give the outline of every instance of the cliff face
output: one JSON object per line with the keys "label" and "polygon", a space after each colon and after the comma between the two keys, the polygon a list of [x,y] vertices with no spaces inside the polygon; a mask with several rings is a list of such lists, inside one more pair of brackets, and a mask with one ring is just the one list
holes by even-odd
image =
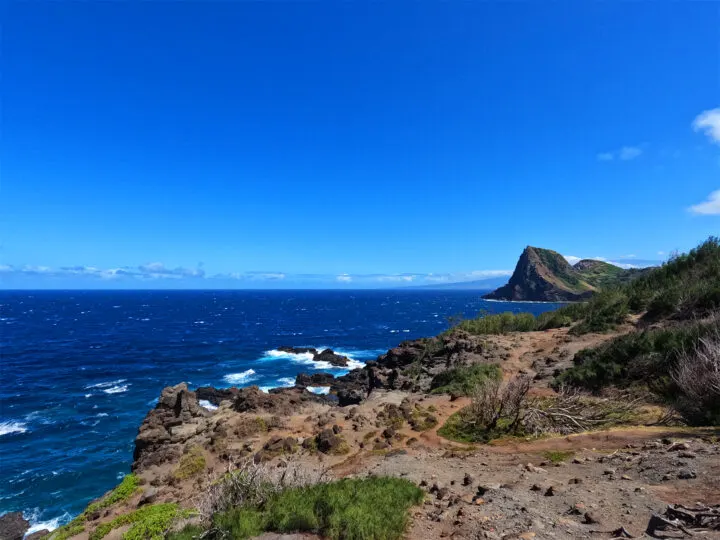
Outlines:
{"label": "cliff face", "polygon": [[583,275],[569,264],[564,257],[555,251],[528,246],[524,250],[508,283],[483,297],[487,299],[522,301],[576,301],[589,298],[598,288],[584,279]]}

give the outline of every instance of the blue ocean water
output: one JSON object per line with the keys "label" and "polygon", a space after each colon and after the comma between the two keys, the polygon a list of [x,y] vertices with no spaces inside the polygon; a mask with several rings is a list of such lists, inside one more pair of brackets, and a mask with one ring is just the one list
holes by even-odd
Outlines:
{"label": "blue ocean water", "polygon": [[[0,291],[0,329],[2,381],[0,388],[0,512],[22,510],[37,530],[62,524],[83,510],[87,503],[114,486],[130,469],[134,438],[140,423],[165,386],[184,381],[195,387],[205,385],[224,386],[256,384],[267,388],[292,384],[299,371],[311,372],[321,367],[300,356],[281,354],[276,349],[281,345],[330,347],[354,359],[359,365],[405,340],[434,335],[447,328],[449,315],[476,316],[478,312],[529,311],[536,314],[558,306],[554,304],[483,302],[478,292],[458,291],[395,290],[382,291]],[[336,375],[345,371],[330,369]]]}

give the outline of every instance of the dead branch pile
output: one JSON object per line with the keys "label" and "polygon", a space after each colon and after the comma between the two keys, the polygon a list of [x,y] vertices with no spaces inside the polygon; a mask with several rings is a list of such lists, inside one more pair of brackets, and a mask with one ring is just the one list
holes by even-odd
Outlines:
{"label": "dead branch pile", "polygon": [[646,530],[646,534],[652,537],[656,537],[656,532],[671,529],[680,531],[689,536],[693,536],[695,532],[720,531],[720,505],[708,506],[699,503],[694,507],[690,508],[682,505],[669,505],[663,515],[653,514],[649,522]]}
{"label": "dead branch pile", "polygon": [[625,396],[613,396],[605,398],[597,398],[584,395],[578,390],[566,388],[560,388],[556,398],[528,400],[523,417],[523,424],[527,432],[536,435],[544,433],[570,434],[598,428],[612,420],[619,420],[633,413],[637,408],[642,399]]}

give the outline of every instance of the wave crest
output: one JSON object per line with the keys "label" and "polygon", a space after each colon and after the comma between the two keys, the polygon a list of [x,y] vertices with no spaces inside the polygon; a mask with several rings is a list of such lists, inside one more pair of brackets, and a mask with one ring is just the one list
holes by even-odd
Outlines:
{"label": "wave crest", "polygon": [[26,424],[22,422],[12,421],[6,421],[4,422],[0,422],[0,436],[15,433],[24,433],[28,431]]}
{"label": "wave crest", "polygon": [[225,381],[231,384],[242,384],[247,382],[255,378],[256,373],[253,369],[249,369],[240,373],[229,374],[224,376]]}

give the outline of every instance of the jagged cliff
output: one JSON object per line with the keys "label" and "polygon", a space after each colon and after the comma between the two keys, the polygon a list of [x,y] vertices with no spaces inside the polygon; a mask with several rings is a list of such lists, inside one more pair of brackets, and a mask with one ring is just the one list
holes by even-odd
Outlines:
{"label": "jagged cliff", "polygon": [[522,253],[512,276],[506,285],[484,296],[485,299],[524,301],[575,301],[587,299],[601,287],[628,280],[636,271],[626,270],[606,262],[588,259],[578,262],[573,268],[562,255],[552,250],[528,246]]}

